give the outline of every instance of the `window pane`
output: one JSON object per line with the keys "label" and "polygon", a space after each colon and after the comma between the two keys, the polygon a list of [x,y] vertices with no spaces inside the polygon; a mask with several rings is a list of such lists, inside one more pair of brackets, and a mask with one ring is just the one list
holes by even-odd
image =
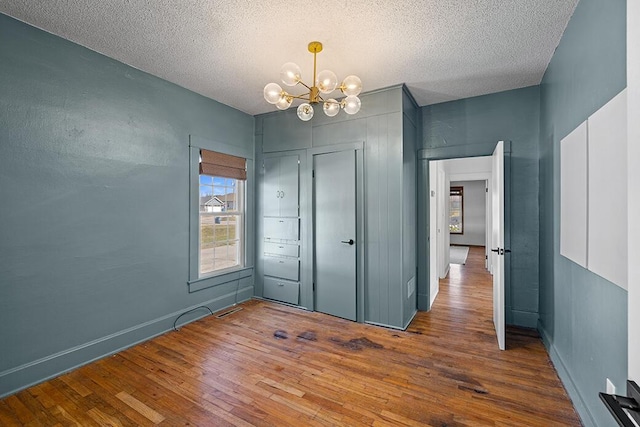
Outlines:
{"label": "window pane", "polygon": [[237,242],[230,242],[220,246],[216,246],[215,251],[214,258],[215,268],[216,270],[230,268],[239,265],[238,254],[237,248],[238,244]]}
{"label": "window pane", "polygon": [[213,177],[206,175],[200,175],[200,184],[207,184],[211,185],[213,182]]}
{"label": "window pane", "polygon": [[201,174],[200,197],[200,259],[199,270],[200,276],[210,275],[220,270],[242,266],[243,242],[242,238],[243,214],[242,208],[244,204],[241,200],[244,196],[244,181],[213,176],[203,181]]}
{"label": "window pane", "polygon": [[228,227],[227,223],[228,221],[228,217],[224,216],[225,217],[220,217],[220,222],[217,226],[216,231],[216,243],[221,244],[219,245],[225,244],[229,238],[228,233]]}

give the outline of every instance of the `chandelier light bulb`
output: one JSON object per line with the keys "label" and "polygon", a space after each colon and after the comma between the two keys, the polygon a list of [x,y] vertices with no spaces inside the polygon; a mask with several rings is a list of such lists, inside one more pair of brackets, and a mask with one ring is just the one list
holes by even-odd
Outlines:
{"label": "chandelier light bulb", "polygon": [[278,109],[282,110],[286,110],[291,104],[293,100],[293,98],[287,94],[286,95],[282,94],[280,98],[275,104]]}
{"label": "chandelier light bulb", "polygon": [[288,62],[282,66],[280,74],[281,79],[284,84],[288,86],[294,86],[302,80],[301,75],[301,71],[300,67],[296,64],[291,62]]}
{"label": "chandelier light bulb", "polygon": [[346,97],[343,101],[343,108],[346,113],[351,115],[355,114],[359,111],[361,106],[361,102],[359,98],[355,95],[351,95]]}
{"label": "chandelier light bulb", "polygon": [[338,82],[337,77],[332,71],[328,70],[324,70],[317,74],[316,85],[321,93],[328,94],[335,90]]}
{"label": "chandelier light bulb", "polygon": [[355,96],[359,95],[362,89],[362,83],[359,77],[352,75],[348,75],[344,80],[340,88],[345,95],[350,96],[352,95]]}
{"label": "chandelier light bulb", "polygon": [[283,92],[281,86],[275,83],[270,83],[265,86],[264,91],[264,96],[265,100],[271,104],[275,104],[279,101],[281,96]]}
{"label": "chandelier light bulb", "polygon": [[323,106],[323,110],[326,115],[330,117],[332,117],[338,114],[340,110],[340,103],[338,103],[335,99],[331,98],[324,102]]}
{"label": "chandelier light bulb", "polygon": [[312,106],[308,103],[303,103],[298,106],[297,110],[297,114],[299,118],[303,121],[308,121],[312,118],[314,114],[314,110]]}

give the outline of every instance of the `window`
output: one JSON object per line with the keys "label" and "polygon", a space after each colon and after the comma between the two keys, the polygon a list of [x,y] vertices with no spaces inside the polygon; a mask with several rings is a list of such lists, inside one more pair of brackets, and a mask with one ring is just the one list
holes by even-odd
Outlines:
{"label": "window", "polygon": [[245,209],[245,186],[246,180],[245,159],[201,149],[200,154],[199,195],[199,277],[205,277],[220,271],[243,266]]}
{"label": "window", "polygon": [[455,234],[463,234],[463,187],[450,187],[450,233]]}

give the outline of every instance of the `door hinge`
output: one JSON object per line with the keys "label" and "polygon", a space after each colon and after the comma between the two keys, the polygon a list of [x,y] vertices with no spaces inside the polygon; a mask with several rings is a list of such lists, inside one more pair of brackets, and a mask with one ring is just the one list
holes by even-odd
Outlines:
{"label": "door hinge", "polygon": [[489,193],[488,192],[488,188],[489,187],[485,188],[485,192]]}
{"label": "door hinge", "polygon": [[315,178],[315,170],[312,170],[312,178]]}
{"label": "door hinge", "polygon": [[315,282],[313,282],[312,285],[312,291],[315,292]]}

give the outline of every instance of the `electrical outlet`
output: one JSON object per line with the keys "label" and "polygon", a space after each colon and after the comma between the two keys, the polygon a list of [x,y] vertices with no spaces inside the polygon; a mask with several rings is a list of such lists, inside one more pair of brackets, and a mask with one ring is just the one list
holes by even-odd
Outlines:
{"label": "electrical outlet", "polygon": [[606,381],[606,393],[609,394],[615,394],[616,390],[616,388],[615,386],[609,378],[607,378]]}

